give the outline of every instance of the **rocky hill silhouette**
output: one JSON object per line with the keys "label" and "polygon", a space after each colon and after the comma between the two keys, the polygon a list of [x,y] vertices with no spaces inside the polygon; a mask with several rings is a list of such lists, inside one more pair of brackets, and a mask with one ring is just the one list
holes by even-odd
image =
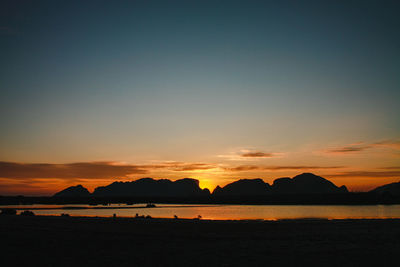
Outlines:
{"label": "rocky hill silhouette", "polygon": [[271,186],[267,183],[266,183],[261,179],[241,179],[223,187],[217,186],[214,190],[212,194],[216,196],[238,196],[255,195],[260,196],[268,194],[271,192]]}
{"label": "rocky hill silhouette", "polygon": [[91,195],[89,191],[84,187],[82,185],[78,185],[76,186],[72,186],[65,189],[61,191],[56,193],[54,196],[57,197],[87,197]]}
{"label": "rocky hill silhouette", "polygon": [[216,197],[223,196],[258,196],[294,194],[330,194],[347,193],[348,191],[345,186],[338,187],[327,179],[310,173],[304,173],[291,178],[279,178],[274,181],[272,185],[266,183],[261,179],[241,179],[226,185],[223,187],[218,186],[214,189],[212,195],[208,189],[200,189],[198,180],[189,178],[180,179],[175,181],[164,179],[156,180],[152,178],[144,178],[128,182],[114,182],[106,186],[97,187],[91,195],[87,189],[80,185],[74,187],[70,187],[55,194],[56,197],[77,197],[84,196],[105,197],[206,197],[211,195]]}
{"label": "rocky hill silhouette", "polygon": [[349,192],[345,186],[338,187],[328,180],[319,176],[309,173],[304,173],[291,178],[286,177],[277,179],[273,182],[272,186],[260,179],[242,179],[229,184],[221,188],[219,186],[213,191],[213,195],[218,196],[260,196],[272,194],[321,194],[344,193]]}
{"label": "rocky hill silhouette", "polygon": [[371,193],[382,194],[389,194],[395,196],[399,196],[400,194],[400,182],[394,182],[396,183],[392,183],[381,186],[374,189],[370,191]]}
{"label": "rocky hill silhouette", "polygon": [[347,193],[348,191],[345,186],[338,187],[330,181],[322,177],[315,175],[311,173],[304,173],[291,178],[279,178],[274,181],[272,187],[272,192],[278,194],[310,194],[317,193],[321,194],[332,193]]}
{"label": "rocky hill silhouette", "polygon": [[191,197],[206,196],[210,195],[209,189],[201,189],[199,186],[199,181],[195,179],[186,178],[173,181],[166,179],[157,180],[150,178],[144,178],[130,182],[115,182],[107,186],[101,187],[97,187],[91,195],[104,197],[113,196],[120,196],[127,197],[131,196],[140,197],[147,197],[151,196],[164,197]]}

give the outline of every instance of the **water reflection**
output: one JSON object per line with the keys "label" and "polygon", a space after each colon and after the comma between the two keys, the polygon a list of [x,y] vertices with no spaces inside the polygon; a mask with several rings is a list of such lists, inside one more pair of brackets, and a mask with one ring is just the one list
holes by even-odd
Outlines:
{"label": "water reflection", "polygon": [[146,208],[146,204],[136,204],[132,205],[120,204],[112,204],[107,206],[71,205],[39,205],[17,206],[19,205],[2,206],[12,208],[33,210],[35,214],[42,215],[59,215],[66,212],[72,216],[111,216],[115,214],[122,217],[133,217],[137,214],[159,218],[173,218],[175,214],[179,218],[197,218],[199,214],[204,219],[226,220],[249,219],[260,219],[269,220],[288,219],[311,218],[337,219],[384,218],[400,218],[400,205],[378,205],[354,206],[348,205],[344,206],[334,205],[237,205],[190,205],[156,204],[156,208]]}

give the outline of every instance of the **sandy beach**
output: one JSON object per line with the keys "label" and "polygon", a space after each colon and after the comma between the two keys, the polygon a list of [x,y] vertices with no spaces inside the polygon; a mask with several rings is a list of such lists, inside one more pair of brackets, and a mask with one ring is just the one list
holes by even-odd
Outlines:
{"label": "sandy beach", "polygon": [[319,265],[338,266],[395,266],[400,250],[400,220],[293,220],[271,221],[211,221],[205,220],[110,218],[44,216],[19,216],[5,215],[0,217],[0,236],[3,247],[1,261],[1,266],[283,266],[315,266]]}

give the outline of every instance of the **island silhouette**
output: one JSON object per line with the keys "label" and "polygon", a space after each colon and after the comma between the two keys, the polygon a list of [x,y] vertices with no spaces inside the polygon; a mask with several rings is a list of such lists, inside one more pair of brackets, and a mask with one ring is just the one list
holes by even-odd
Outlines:
{"label": "island silhouette", "polygon": [[142,178],[137,180],[124,182],[117,181],[105,186],[96,187],[92,193],[82,185],[77,185],[66,188],[49,197],[9,196],[0,196],[0,204],[4,205],[41,203],[42,204],[80,204],[84,203],[91,204],[124,203],[130,204],[137,203],[161,203],[202,204],[259,204],[268,205],[283,204],[292,205],[301,204],[312,205],[316,204],[359,205],[388,204],[400,204],[400,182],[383,185],[367,192],[351,192],[343,185],[338,186],[327,179],[311,173],[302,173],[292,178],[286,177],[275,179],[270,185],[259,178],[253,179],[241,179],[228,184],[222,187],[218,186],[211,191],[206,188],[200,188],[198,179],[186,178],[173,181],[165,179]]}
{"label": "island silhouette", "polygon": [[327,179],[312,173],[303,173],[292,178],[286,177],[275,179],[271,185],[259,178],[253,179],[241,179],[228,184],[222,187],[218,186],[210,192],[207,188],[201,190],[198,180],[190,178],[179,179],[174,181],[165,179],[142,178],[137,180],[125,182],[114,182],[106,186],[98,186],[92,193],[81,185],[72,186],[58,192],[51,197],[43,200],[47,203],[76,203],[80,202],[97,203],[123,202],[128,203],[148,202],[155,203],[169,203],[240,204],[344,204],[348,205],[355,204],[393,204],[400,203],[400,183],[394,183],[381,186],[367,192],[349,192],[345,185],[338,186]]}
{"label": "island silhouette", "polygon": [[261,196],[273,194],[329,194],[348,193],[347,189],[344,185],[339,187],[328,180],[324,178],[311,173],[304,173],[291,178],[286,177],[276,179],[271,186],[260,178],[252,179],[242,179],[228,184],[223,187],[217,186],[211,194],[208,188],[200,189],[198,180],[190,178],[179,179],[175,181],[164,179],[157,180],[152,178],[144,178],[128,182],[114,182],[109,185],[97,187],[91,195],[85,187],[80,185],[69,187],[55,194],[54,197],[86,197],[90,195],[97,197],[146,197],[150,196],[159,197],[184,197],[219,196]]}

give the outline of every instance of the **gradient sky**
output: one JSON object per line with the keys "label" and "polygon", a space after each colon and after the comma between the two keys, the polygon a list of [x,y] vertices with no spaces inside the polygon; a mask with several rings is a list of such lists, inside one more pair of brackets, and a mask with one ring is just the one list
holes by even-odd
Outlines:
{"label": "gradient sky", "polygon": [[276,178],[310,172],[326,177],[338,185],[345,184],[351,190],[360,191],[400,179],[400,5],[398,1],[336,1],[328,3],[320,1],[2,1],[0,5],[0,194],[48,195],[67,186],[80,183],[92,190],[97,185],[104,185],[116,180],[130,180],[142,177],[167,178],[174,179],[190,177],[199,179],[202,187],[214,188],[240,178],[263,178],[267,183]]}

